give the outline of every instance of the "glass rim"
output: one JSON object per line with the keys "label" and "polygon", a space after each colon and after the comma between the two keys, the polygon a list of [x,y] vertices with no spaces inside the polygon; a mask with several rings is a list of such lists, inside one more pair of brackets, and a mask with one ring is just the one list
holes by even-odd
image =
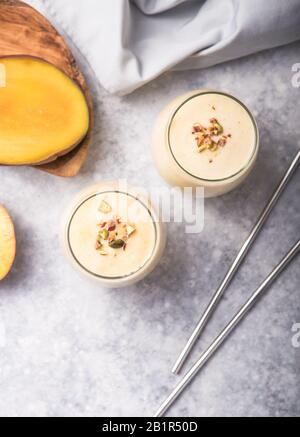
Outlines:
{"label": "glass rim", "polygon": [[[234,96],[228,93],[220,91],[207,90],[197,92],[191,96],[187,97],[175,110],[172,114],[168,122],[167,129],[167,138],[168,148],[171,154],[173,159],[178,167],[188,175],[199,181],[208,182],[223,182],[228,181],[233,178],[244,172],[249,167],[257,152],[259,145],[259,131],[258,126],[256,120],[254,116],[248,107],[240,100]],[[239,170],[235,173],[231,175],[224,178],[214,179],[210,179],[202,178],[193,174],[187,170],[180,164],[175,155],[172,149],[170,138],[170,135],[172,123],[176,115],[179,111],[186,103],[194,98],[206,94],[215,94],[222,95],[226,97],[230,98],[235,101],[245,109],[249,116],[252,122],[254,128],[255,134],[255,140],[253,150],[251,156],[245,165]]]}
{"label": "glass rim", "polygon": [[[158,237],[158,233],[157,224],[153,213],[149,207],[145,205],[143,201],[136,196],[130,193],[117,190],[107,190],[105,191],[97,192],[89,195],[77,205],[72,212],[71,216],[69,220],[66,232],[67,242],[68,248],[71,254],[73,259],[78,265],[82,269],[88,274],[92,276],[97,279],[102,279],[108,281],[112,281],[126,279],[132,276],[137,274],[152,260],[154,255],[157,248]],[[108,276],[100,275],[91,271],[82,264],[75,255],[71,245],[70,238],[70,230],[72,222],[77,212],[85,202],[97,196],[111,193],[122,194],[132,198],[140,203],[147,211],[152,221],[155,233],[155,240],[151,254],[149,256],[143,264],[136,270],[125,275],[117,276]]]}

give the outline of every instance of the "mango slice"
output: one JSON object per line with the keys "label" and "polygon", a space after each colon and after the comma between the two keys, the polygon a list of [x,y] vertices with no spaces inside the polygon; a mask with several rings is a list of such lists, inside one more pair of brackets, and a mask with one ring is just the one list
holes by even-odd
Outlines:
{"label": "mango slice", "polygon": [[16,241],[14,227],[12,220],[9,215],[6,209],[0,204],[0,280],[4,279],[9,272],[11,268],[15,258],[16,248]]}
{"label": "mango slice", "polygon": [[82,91],[68,76],[51,64],[37,58],[17,56],[0,58],[0,164],[11,165],[38,164],[52,161],[58,157],[67,153],[79,144],[87,133],[89,126],[89,111],[86,100]]}

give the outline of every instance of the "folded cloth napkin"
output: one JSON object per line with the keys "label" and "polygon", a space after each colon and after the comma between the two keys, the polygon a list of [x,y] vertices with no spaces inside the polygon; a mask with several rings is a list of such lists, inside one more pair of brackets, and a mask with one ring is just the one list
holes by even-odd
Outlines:
{"label": "folded cloth napkin", "polygon": [[156,77],[168,69],[191,69],[208,67],[224,61],[241,57],[265,49],[285,44],[300,39],[300,0],[142,0],[28,0],[36,5],[40,1],[55,21],[62,26],[90,63],[103,86],[112,93],[125,94],[130,92]]}

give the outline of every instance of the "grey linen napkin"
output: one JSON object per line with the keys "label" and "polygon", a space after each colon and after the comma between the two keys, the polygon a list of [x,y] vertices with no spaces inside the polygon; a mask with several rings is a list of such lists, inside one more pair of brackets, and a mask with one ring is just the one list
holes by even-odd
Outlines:
{"label": "grey linen napkin", "polygon": [[[269,48],[289,43],[300,38],[300,0],[41,0],[49,14],[62,26],[85,56],[94,70],[100,82],[111,93],[126,94],[146,83],[170,69],[198,69],[207,67]],[[28,0],[37,6],[39,0]]]}

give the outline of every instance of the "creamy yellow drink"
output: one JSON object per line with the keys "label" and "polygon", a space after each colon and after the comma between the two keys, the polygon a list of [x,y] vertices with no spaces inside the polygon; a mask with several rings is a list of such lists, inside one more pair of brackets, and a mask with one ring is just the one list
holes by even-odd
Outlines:
{"label": "creamy yellow drink", "polygon": [[206,197],[221,195],[231,190],[240,184],[250,172],[256,160],[259,142],[257,125],[251,113],[239,100],[225,93],[214,91],[197,90],[179,97],[172,101],[160,114],[154,128],[152,142],[153,154],[156,165],[163,178],[172,185],[183,187],[204,187]]}
{"label": "creamy yellow drink", "polygon": [[63,243],[69,257],[74,265],[81,271],[96,279],[106,286],[111,287],[119,287],[129,285],[142,279],[153,270],[161,257],[165,244],[165,231],[149,201],[141,196],[133,190],[120,191],[116,183],[106,184],[102,183],[91,187],[80,195],[73,203],[67,215],[63,230]]}

